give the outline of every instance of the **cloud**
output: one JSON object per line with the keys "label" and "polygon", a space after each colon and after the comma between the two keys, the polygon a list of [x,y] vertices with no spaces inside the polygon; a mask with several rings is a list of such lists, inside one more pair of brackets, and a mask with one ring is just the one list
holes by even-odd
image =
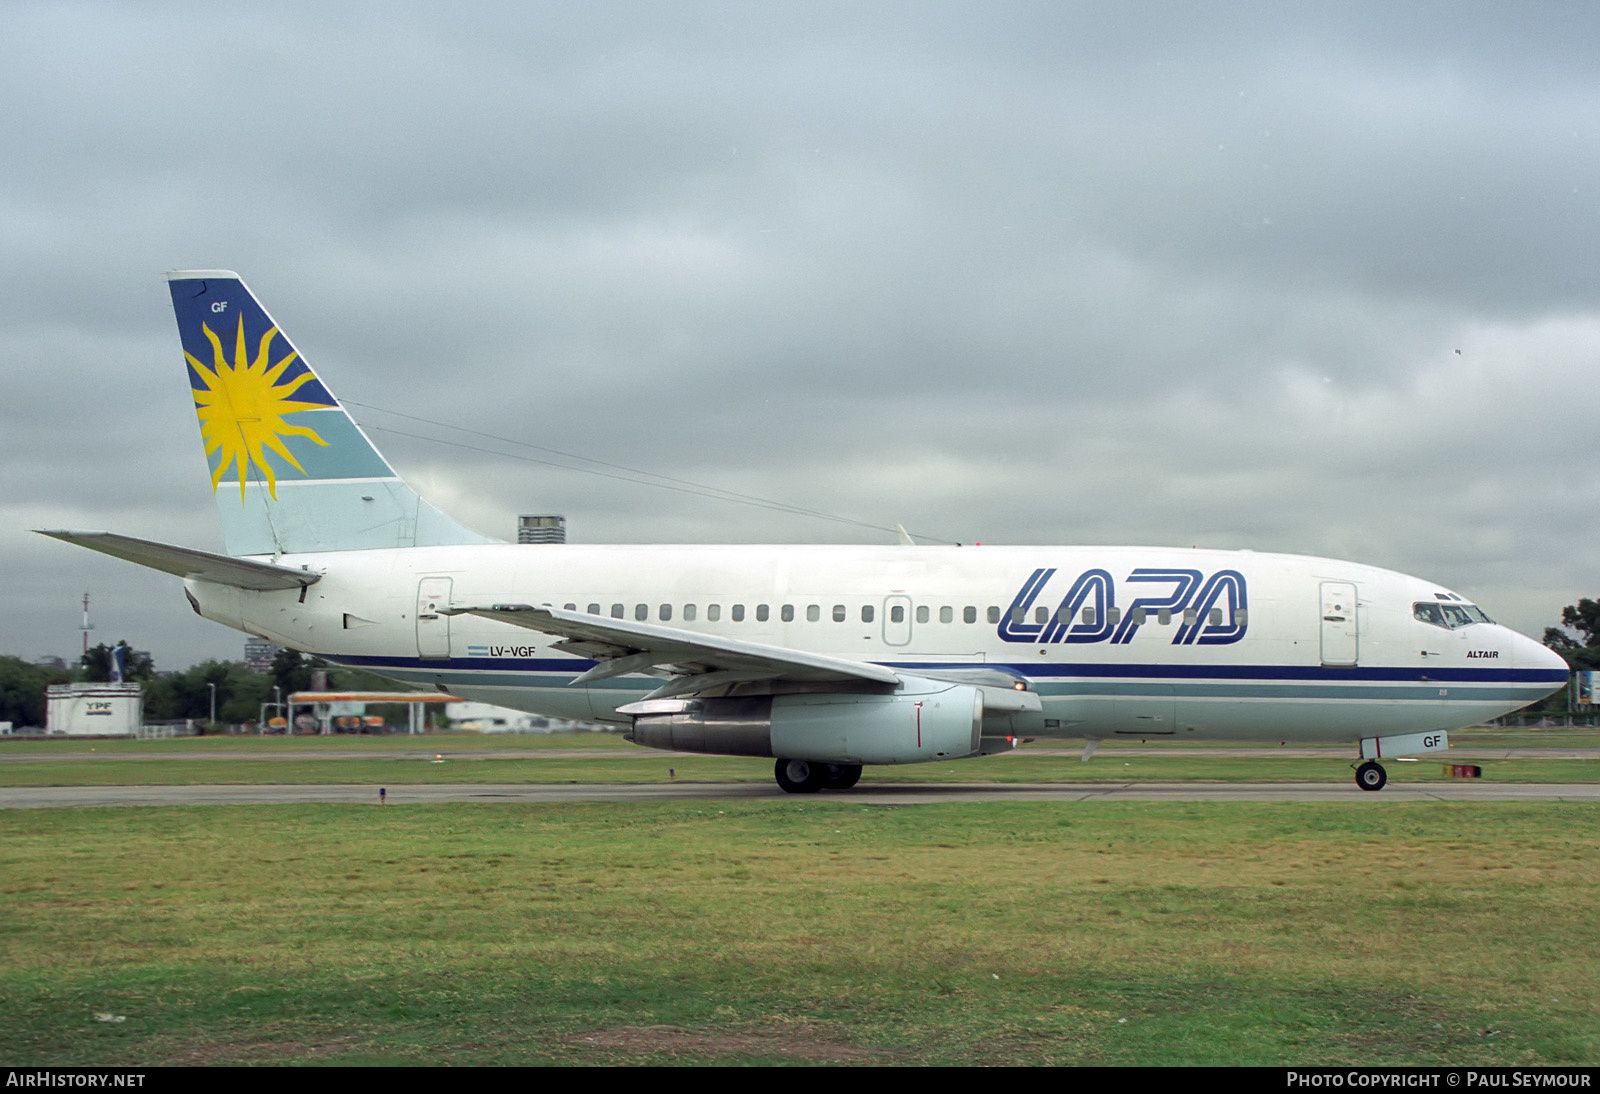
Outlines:
{"label": "cloud", "polygon": [[[217,539],[160,271],[214,265],[239,270],[309,357],[407,475],[470,524],[507,535],[518,512],[565,511],[575,540],[890,541],[893,523],[961,542],[1150,542],[1281,549],[1356,558],[1447,581],[1534,634],[1592,586],[1592,362],[1598,347],[1591,181],[1598,176],[1591,14],[1580,7],[1527,15],[1498,6],[1077,5],[503,5],[227,8],[176,3],[20,7],[0,40],[0,138],[0,357],[9,380],[0,544],[36,590],[0,621],[0,649],[33,653],[72,638],[83,585],[143,591],[142,578],[22,531],[60,521],[215,546]],[[845,517],[869,528],[528,462],[565,458],[383,413],[387,410]],[[126,637],[170,668],[215,653],[217,639],[170,588],[171,614],[128,615]]]}

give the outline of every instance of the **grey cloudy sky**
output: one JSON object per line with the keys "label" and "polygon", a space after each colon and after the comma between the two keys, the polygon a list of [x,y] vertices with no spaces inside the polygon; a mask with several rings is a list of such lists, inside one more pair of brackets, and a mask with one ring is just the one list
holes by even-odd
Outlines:
{"label": "grey cloudy sky", "polygon": [[412,483],[478,530],[509,536],[518,512],[564,512],[574,541],[887,542],[886,533],[529,462],[557,457],[410,420],[418,417],[946,540],[997,543],[1153,543],[1283,550],[1357,559],[1432,578],[1477,598],[1495,616],[1535,635],[1577,597],[1600,594],[1595,416],[1600,397],[1600,10],[1586,4],[1128,3],[476,3],[434,4],[9,3],[0,10],[0,359],[10,396],[0,403],[0,548],[14,583],[0,622],[0,654],[72,654],[83,591],[93,594],[97,638],[152,649],[161,668],[240,652],[238,636],[190,614],[177,582],[28,533],[39,526],[103,529],[217,549],[221,543],[163,278],[167,268],[235,268]]}

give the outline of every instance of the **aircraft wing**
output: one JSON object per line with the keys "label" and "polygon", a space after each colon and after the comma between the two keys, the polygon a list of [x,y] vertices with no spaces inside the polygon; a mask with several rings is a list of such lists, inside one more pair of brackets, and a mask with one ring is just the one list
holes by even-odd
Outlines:
{"label": "aircraft wing", "polygon": [[448,608],[444,614],[471,614],[562,638],[554,647],[599,662],[571,682],[575,684],[631,673],[647,673],[670,678],[647,698],[686,695],[731,683],[762,680],[824,681],[891,686],[901,683],[897,673],[878,665],[668,627],[602,617],[568,610],[519,604],[499,604],[488,606]]}
{"label": "aircraft wing", "polygon": [[303,588],[321,579],[320,573],[182,547],[105,532],[58,530],[36,530],[41,534],[183,578],[192,578],[254,591],[267,591]]}

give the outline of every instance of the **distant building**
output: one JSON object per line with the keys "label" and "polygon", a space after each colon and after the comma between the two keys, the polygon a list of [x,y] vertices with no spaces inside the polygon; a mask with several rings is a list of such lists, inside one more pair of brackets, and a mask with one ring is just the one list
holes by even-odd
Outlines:
{"label": "distant building", "polygon": [[249,670],[258,674],[266,674],[271,672],[274,658],[284,648],[261,638],[247,637],[244,646],[244,659]]}
{"label": "distant building", "polygon": [[517,543],[522,544],[566,543],[565,518],[560,515],[523,515],[518,517],[518,528]]}
{"label": "distant building", "polygon": [[483,702],[447,702],[445,712],[453,729],[490,733],[547,733],[585,731],[593,728],[588,724],[544,717],[513,709],[494,706]]}
{"label": "distant building", "polygon": [[35,659],[32,663],[34,667],[57,670],[65,670],[69,667],[66,661],[58,656],[44,655]]}
{"label": "distant building", "polygon": [[142,724],[143,706],[142,690],[138,684],[78,683],[47,686],[46,690],[47,710],[46,733],[53,735],[116,736],[136,736]]}

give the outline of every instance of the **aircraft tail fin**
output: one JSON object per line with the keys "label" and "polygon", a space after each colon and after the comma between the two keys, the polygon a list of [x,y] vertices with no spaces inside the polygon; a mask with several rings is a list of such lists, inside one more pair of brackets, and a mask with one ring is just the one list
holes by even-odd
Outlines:
{"label": "aircraft tail fin", "polygon": [[231,271],[174,271],[167,276],[228,553],[235,556],[496,542],[465,528],[430,505],[403,482],[239,278]]}

